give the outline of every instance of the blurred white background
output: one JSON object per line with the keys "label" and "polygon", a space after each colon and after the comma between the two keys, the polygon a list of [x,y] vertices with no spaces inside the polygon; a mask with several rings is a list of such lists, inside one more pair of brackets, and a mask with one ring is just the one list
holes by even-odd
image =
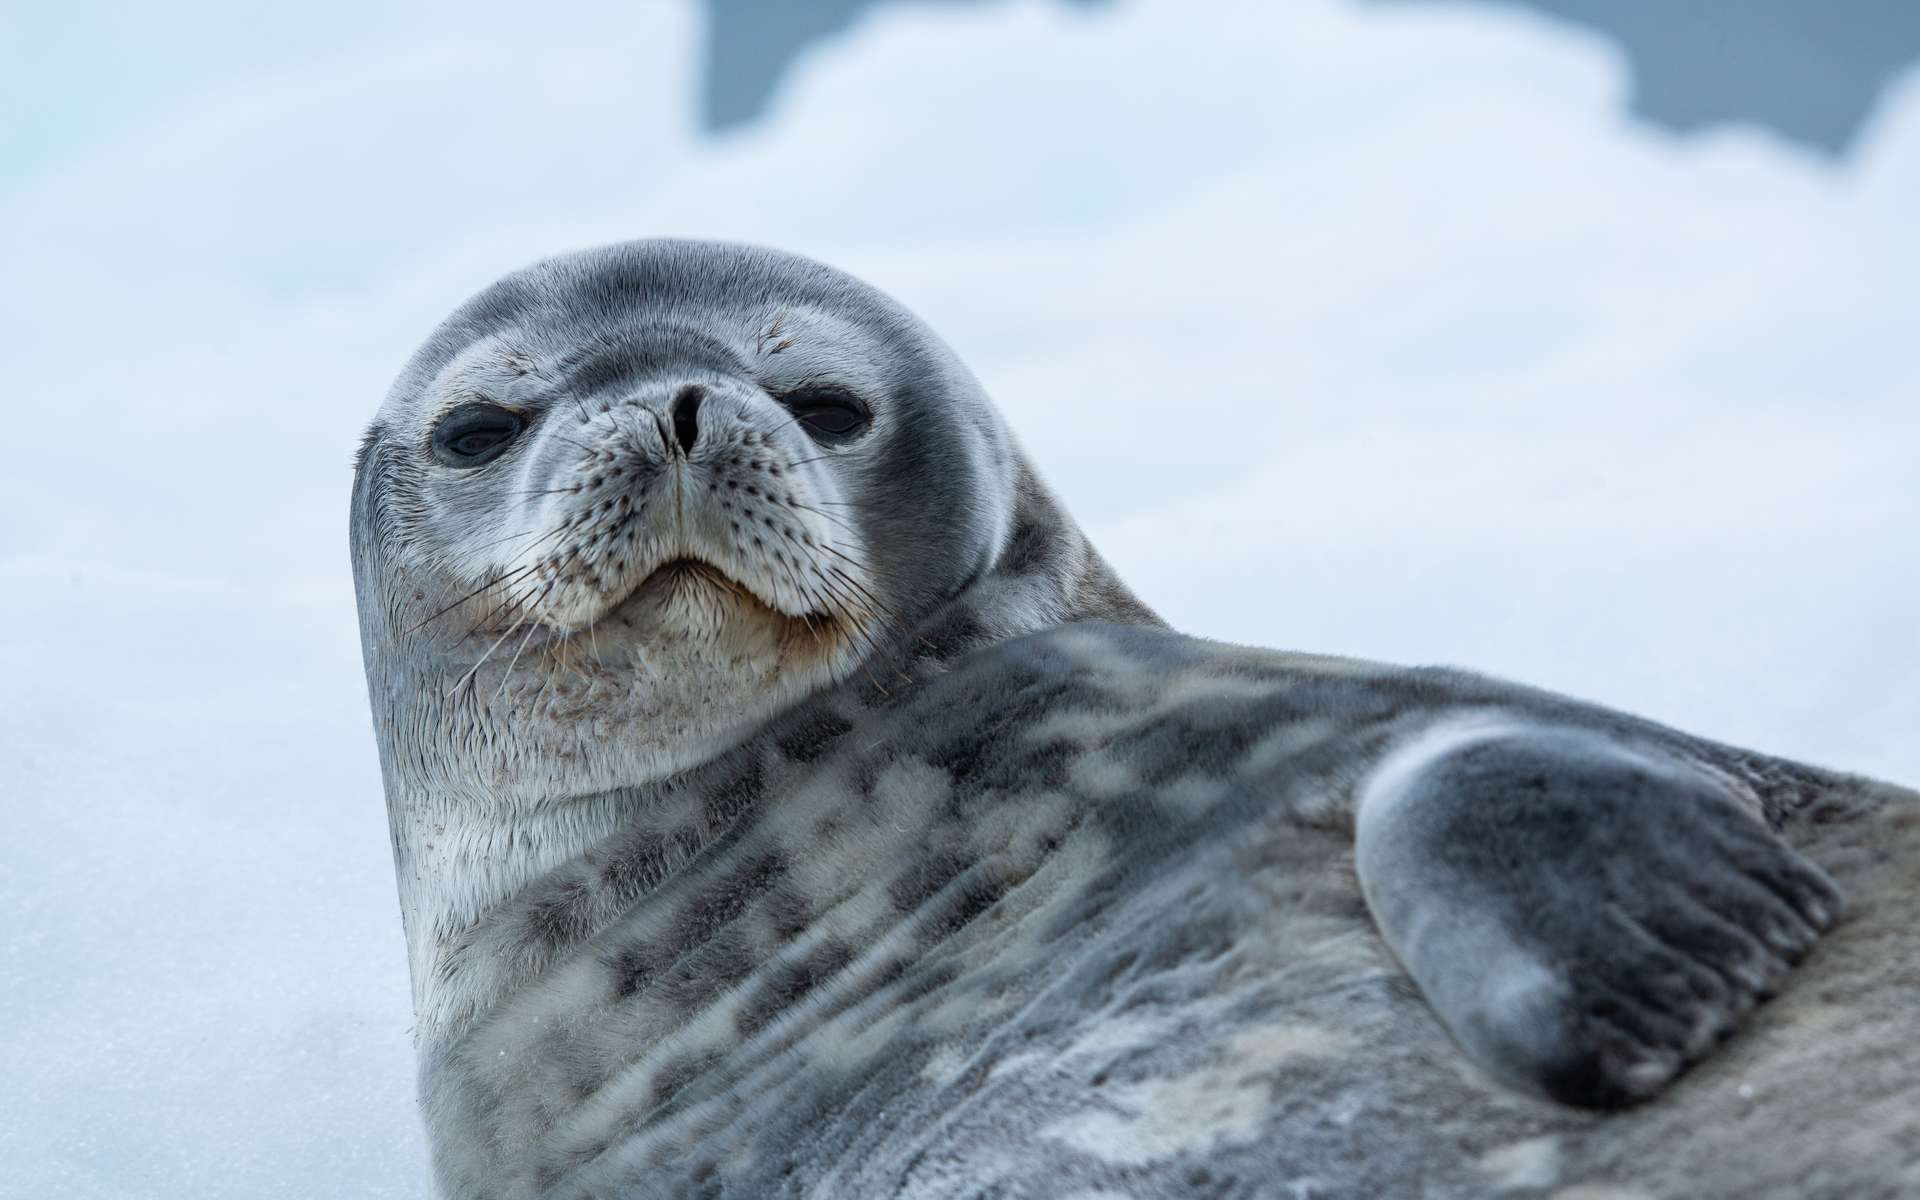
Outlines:
{"label": "blurred white background", "polygon": [[639,235],[712,235],[774,244],[824,258],[892,291],[942,331],[979,373],[1042,469],[1126,579],[1178,627],[1207,637],[1492,671],[1641,712],[1711,736],[1912,783],[1920,782],[1920,318],[1920,73],[1854,77],[1858,113],[1809,131],[1773,114],[1662,117],[1619,40],[1521,7],[1307,0],[823,4],[808,36],[740,51],[743,3],[362,3],[299,12],[237,4],[18,6],[0,18],[7,140],[0,142],[0,309],[6,457],[0,475],[0,1043],[0,1196],[423,1197],[401,938],[354,620],[345,526],[352,446],[395,371],[444,312],[503,271],[556,251]]}

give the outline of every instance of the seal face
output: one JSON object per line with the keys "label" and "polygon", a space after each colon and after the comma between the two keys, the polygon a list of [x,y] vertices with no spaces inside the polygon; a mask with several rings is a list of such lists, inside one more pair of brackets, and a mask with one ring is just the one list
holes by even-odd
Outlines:
{"label": "seal face", "polygon": [[[605,793],[662,778],[713,756],[772,715],[842,679],[1008,553],[1021,509],[1029,532],[1017,552],[1035,554],[1034,528],[1058,524],[977,383],[944,345],[885,297],[825,267],[774,252],[690,242],[651,242],[558,259],[503,280],[452,315],[401,374],[362,448],[353,541],[365,653],[392,813],[415,988],[423,1028],[434,1029],[461,987],[428,988],[438,947],[510,890],[607,834],[623,805]],[[1080,615],[1153,620],[1080,540],[1063,543],[996,605],[981,640]]]}
{"label": "seal face", "polygon": [[[1615,1107],[1653,1096],[1736,1026],[1841,915],[1835,885],[1769,829],[1812,798],[1859,797],[1859,782],[1714,744],[1599,708],[1468,675],[1218,646],[1169,632],[1116,578],[1026,465],[976,381],[930,331],[874,290],[817,264],[762,249],[664,240],[557,258],[506,278],[453,313],[399,376],[363,446],[353,499],[354,570],[413,978],[423,1089],[442,1189],[453,1196],[713,1195],[1054,1194],[1069,1186],[1171,1196],[1271,1179],[1326,1130],[1235,1064],[1264,1063],[1338,1107],[1354,1099],[1354,1073],[1320,1065],[1397,1046],[1383,958],[1351,947],[1364,911],[1459,1047],[1492,1077],[1568,1104]],[[1511,1112],[1511,1101],[1478,1092],[1448,1095],[1460,1112]],[[1382,1087],[1432,1069],[1410,1058],[1373,1062]],[[1358,887],[1325,864],[1354,853]]]}
{"label": "seal face", "polygon": [[[511,280],[478,299],[412,368],[380,417],[378,473],[420,601],[386,613],[447,688],[485,692],[534,714],[542,743],[583,721],[599,746],[613,721],[639,737],[618,742],[649,778],[704,755],[718,739],[843,673],[908,613],[985,568],[1004,534],[1009,449],[970,379],[936,347],[901,335],[911,327],[875,298],[841,296],[830,278],[757,279],[706,247],[682,246],[633,261],[634,276],[610,281],[581,263],[540,272],[547,300],[527,303],[527,284]],[[634,782],[631,770],[596,775],[599,753],[578,757],[571,788]],[[521,741],[525,717],[504,724],[500,753]]]}

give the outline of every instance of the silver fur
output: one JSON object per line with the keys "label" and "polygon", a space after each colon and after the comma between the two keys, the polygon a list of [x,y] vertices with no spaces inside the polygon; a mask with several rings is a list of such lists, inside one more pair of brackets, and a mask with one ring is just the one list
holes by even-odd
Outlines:
{"label": "silver fur", "polygon": [[[1873,902],[1920,860],[1920,808],[1910,794],[1697,739],[1619,714],[1484,678],[1222,646],[1172,634],[1126,590],[1038,481],[972,376],[928,329],[874,290],[820,265],[767,250],[662,240],[553,259],[503,280],[452,315],[405,368],[370,431],[354,487],[353,561],[413,979],[422,1092],[441,1187],[448,1196],[1537,1196],[1580,1183],[1623,1187],[1610,1195],[1846,1195],[1920,1182],[1912,1108],[1855,1123],[1848,1148],[1793,1146],[1800,1099],[1896,1093],[1870,1072],[1836,1084],[1839,1059],[1912,1046],[1916,1021],[1844,947],[1889,920],[1883,903],[1844,925],[1821,970],[1841,992],[1757,1007],[1841,917],[1840,890],[1776,832],[1787,829]],[[451,465],[432,449],[440,421],[477,404],[517,414],[526,426],[492,462]],[[1768,1152],[1698,1167],[1732,1145],[1712,1124],[1755,1079],[1803,1092],[1759,1110]],[[861,399],[871,425],[847,438],[810,429],[784,403],[821,386]],[[1663,1099],[1604,1125],[1569,1105],[1618,1109],[1658,1095],[1746,1020],[1760,1024]],[[1780,1041],[1797,1020],[1820,1052]]]}

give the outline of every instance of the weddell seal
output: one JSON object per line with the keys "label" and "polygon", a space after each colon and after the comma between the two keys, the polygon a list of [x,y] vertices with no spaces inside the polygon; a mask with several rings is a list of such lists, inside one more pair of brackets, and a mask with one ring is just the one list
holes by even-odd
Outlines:
{"label": "weddell seal", "polygon": [[[1804,1140],[1816,1122],[1749,1092],[1863,1104],[1911,1085],[1888,1073],[1914,1041],[1913,1005],[1871,972],[1905,944],[1863,905],[1817,953],[1828,992],[1756,1008],[1842,917],[1840,888],[1778,832],[1791,829],[1861,899],[1914,874],[1914,796],[1485,677],[1219,645],[1172,632],[1117,578],[1028,465],[977,382],[933,333],[882,294],[825,266],[774,251],[690,241],[643,241],[557,258],[503,278],[452,314],[405,367],[365,438],[354,483],[352,547],[369,692],[387,795],[413,989],[422,1097],[439,1185],[447,1196],[1456,1196],[1536,1193],[1582,1181],[1686,1194],[1844,1194],[1920,1176],[1911,1105],[1850,1119],[1846,1142]],[[1744,1022],[1755,1026],[1658,1104],[1597,1117],[1658,1095]],[[1693,1102],[1683,1129],[1643,1116]],[[1856,926],[1875,932],[1868,953],[1843,950]]]}

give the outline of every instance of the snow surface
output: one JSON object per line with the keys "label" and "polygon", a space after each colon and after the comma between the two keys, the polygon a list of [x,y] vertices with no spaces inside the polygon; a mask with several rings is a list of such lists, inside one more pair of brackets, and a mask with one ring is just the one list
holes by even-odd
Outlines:
{"label": "snow surface", "polygon": [[891,10],[806,59],[763,126],[710,143],[693,133],[698,13],[665,1],[647,5],[446,3],[261,55],[231,55],[0,194],[0,371],[9,393],[0,498],[0,1053],[0,1196],[422,1197],[428,1182],[412,1093],[404,962],[354,622],[344,531],[353,442],[405,355],[448,308],[501,272],[556,250],[653,233],[738,237],[810,252],[874,280],[925,315],[981,373],[1033,455],[1125,576],[1182,629],[1240,641],[1483,668],[1776,751],[1919,783],[1920,439],[1920,78],[1894,89],[1851,163],[1835,170],[1756,132],[1674,141],[1624,117],[1622,64],[1604,42],[1504,11],[1366,9],[1335,0],[1208,4],[1136,0],[1091,14],[1048,3]]}

